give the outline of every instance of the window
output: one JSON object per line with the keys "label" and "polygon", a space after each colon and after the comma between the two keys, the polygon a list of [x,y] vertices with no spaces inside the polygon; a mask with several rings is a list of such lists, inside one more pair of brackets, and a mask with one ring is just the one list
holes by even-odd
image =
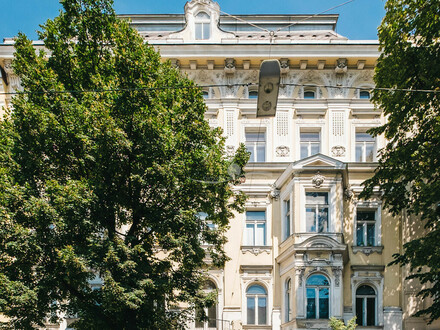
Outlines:
{"label": "window", "polygon": [[209,97],[209,91],[203,90],[202,93],[204,99],[208,99]]}
{"label": "window", "polygon": [[258,285],[253,285],[248,288],[246,293],[247,305],[247,324],[254,324],[263,325],[267,323],[267,295],[266,291],[262,286]]}
{"label": "window", "polygon": [[357,210],[356,219],[356,246],[375,246],[377,243],[375,238],[376,234],[375,235],[376,229],[376,210]]}
{"label": "window", "polygon": [[[196,215],[201,221],[201,227],[203,228],[202,231],[203,232],[205,226],[209,228],[209,230],[216,230],[216,226],[211,220],[207,220],[208,216],[208,214],[204,212],[200,212]],[[203,239],[203,235],[202,238],[201,237],[202,243],[202,245],[210,245]],[[202,235],[204,234],[200,234]]]}
{"label": "window", "polygon": [[291,290],[291,279],[288,279],[285,284],[285,322],[289,322],[291,319],[291,309],[290,304],[291,294],[290,296]]}
{"label": "window", "polygon": [[198,40],[206,40],[210,38],[210,16],[204,12],[201,12],[196,15],[195,20],[195,39]]}
{"label": "window", "polygon": [[245,242],[245,245],[252,246],[266,246],[266,215],[265,211],[247,211],[246,214]]}
{"label": "window", "polygon": [[369,134],[365,132],[356,132],[356,148],[355,152],[356,156],[356,162],[371,162],[375,161],[375,153],[376,145],[375,138]]}
{"label": "window", "polygon": [[266,146],[266,135],[264,131],[246,131],[245,136],[245,143],[247,151],[251,153],[250,157],[249,162],[265,162]]}
{"label": "window", "polygon": [[306,192],[306,226],[307,232],[327,232],[328,230],[329,213],[328,196],[328,192]]}
{"label": "window", "polygon": [[258,97],[258,91],[254,90],[250,90],[252,91],[249,91],[248,96],[249,99],[257,99]]}
{"label": "window", "polygon": [[320,152],[320,132],[300,132],[300,145],[301,159],[304,158],[311,156]]}
{"label": "window", "polygon": [[311,90],[305,90],[304,93],[304,99],[314,99],[316,98],[315,95],[316,94],[315,91]]}
{"label": "window", "polygon": [[330,287],[328,279],[323,275],[318,275],[313,275],[308,278],[306,283],[307,301],[307,307],[306,307],[308,319],[329,319],[329,289]]}
{"label": "window", "polygon": [[290,199],[284,201],[284,213],[285,211],[284,218],[284,240],[288,238],[291,234],[290,218],[291,210],[290,203]]}
{"label": "window", "polygon": [[361,285],[356,291],[356,323],[361,326],[376,326],[376,292],[371,286],[367,285]]}
{"label": "window", "polygon": [[[204,330],[217,329],[217,304],[212,305],[212,306],[196,311],[197,316],[196,319],[195,326],[197,330]],[[207,294],[216,290],[216,286],[212,281],[208,281],[205,286],[204,290]],[[203,322],[199,320],[203,314],[203,313],[208,317],[208,321]]]}
{"label": "window", "polygon": [[359,98],[362,99],[370,99],[370,92],[367,90],[360,90],[359,94]]}

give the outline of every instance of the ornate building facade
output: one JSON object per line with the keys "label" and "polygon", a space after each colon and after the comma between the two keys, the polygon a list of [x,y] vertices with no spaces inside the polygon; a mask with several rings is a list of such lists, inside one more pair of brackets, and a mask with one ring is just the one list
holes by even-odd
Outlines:
{"label": "ornate building facade", "polygon": [[[379,191],[371,200],[360,200],[361,183],[371,176],[376,166],[377,151],[386,144],[382,137],[373,138],[366,130],[384,123],[385,117],[369,100],[375,62],[379,55],[378,41],[351,41],[335,32],[338,15],[268,15],[236,16],[222,15],[218,4],[209,0],[192,0],[185,5],[183,15],[124,15],[148,42],[156,47],[163,57],[202,86],[207,106],[206,118],[212,127],[221,127],[226,138],[227,152],[232,153],[243,142],[252,156],[246,168],[246,182],[240,186],[249,196],[245,213],[236,215],[231,221],[226,252],[230,259],[223,269],[211,270],[208,289],[218,291],[218,304],[208,310],[209,322],[188,324],[190,329],[326,329],[330,317],[348,320],[355,316],[361,329],[438,329],[438,325],[427,325],[424,319],[410,316],[428,302],[415,297],[421,285],[405,280],[407,269],[387,265],[410,237],[410,222],[403,216],[394,218],[383,209]],[[257,87],[260,62],[266,59],[278,59],[281,64],[281,81],[276,117],[256,118]],[[12,41],[6,40],[0,47],[0,62],[3,83],[0,88],[4,92],[19,90],[19,82],[10,67],[13,51]],[[2,97],[0,106],[9,104],[9,97]]]}

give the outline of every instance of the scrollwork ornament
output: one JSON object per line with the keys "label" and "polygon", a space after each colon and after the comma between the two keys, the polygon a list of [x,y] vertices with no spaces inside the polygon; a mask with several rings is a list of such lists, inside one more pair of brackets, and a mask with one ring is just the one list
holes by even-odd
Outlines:
{"label": "scrollwork ornament", "polygon": [[320,188],[324,181],[325,181],[325,177],[322,175],[321,175],[319,171],[318,171],[314,177],[312,179],[312,184],[313,184],[315,188]]}

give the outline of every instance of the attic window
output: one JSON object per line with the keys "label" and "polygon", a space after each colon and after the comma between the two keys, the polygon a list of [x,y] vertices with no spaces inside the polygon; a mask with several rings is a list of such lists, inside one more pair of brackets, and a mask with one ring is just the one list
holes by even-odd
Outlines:
{"label": "attic window", "polygon": [[207,13],[203,12],[200,12],[196,15],[195,20],[195,39],[198,40],[206,40],[210,38],[210,21],[211,23],[210,17]]}

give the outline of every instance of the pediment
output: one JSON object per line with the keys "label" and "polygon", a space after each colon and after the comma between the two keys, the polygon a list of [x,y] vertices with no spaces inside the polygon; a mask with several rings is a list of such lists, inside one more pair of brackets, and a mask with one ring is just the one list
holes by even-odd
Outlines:
{"label": "pediment", "polygon": [[346,164],[340,161],[328,156],[321,154],[317,154],[312,156],[305,158],[293,163],[293,169],[306,169],[308,168],[313,169],[346,169]]}

